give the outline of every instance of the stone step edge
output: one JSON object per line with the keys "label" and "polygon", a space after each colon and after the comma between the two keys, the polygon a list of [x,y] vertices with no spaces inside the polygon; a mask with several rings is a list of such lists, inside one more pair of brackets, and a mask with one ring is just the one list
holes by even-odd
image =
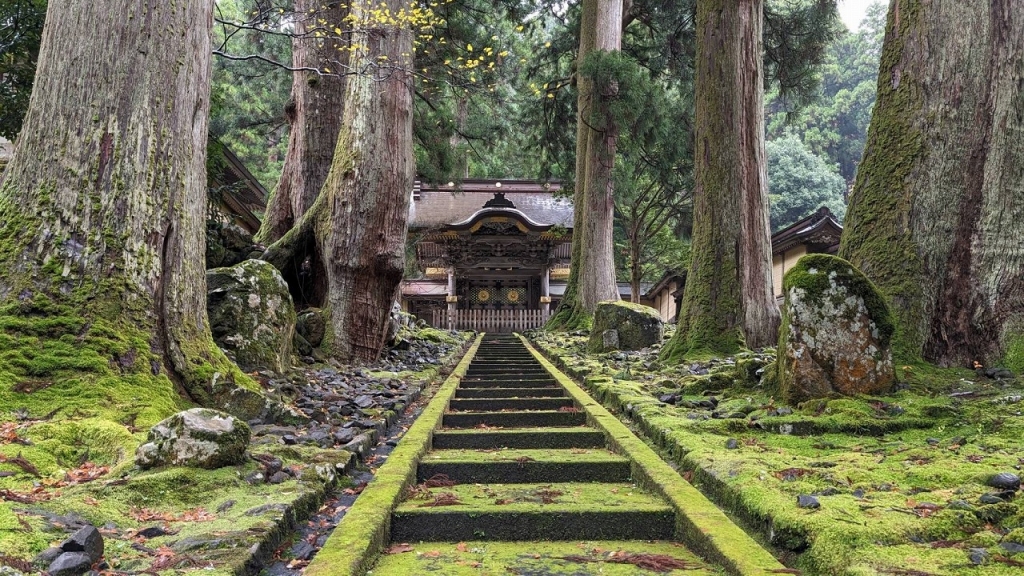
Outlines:
{"label": "stone step edge", "polygon": [[[349,452],[348,462],[339,462],[330,470],[326,468],[318,469],[308,490],[270,520],[270,525],[259,541],[248,549],[239,559],[241,563],[234,568],[231,573],[238,576],[246,576],[260,573],[272,560],[277,550],[294,535],[297,528],[311,518],[332,495],[337,487],[341,478],[349,472],[361,458],[361,454],[351,451],[351,444],[334,449],[340,452]],[[424,385],[404,397],[402,410],[395,410],[393,418],[378,418],[378,426],[361,436],[368,436],[386,434],[405,410],[420,397],[421,393],[435,384],[439,375],[443,375],[459,355],[466,353],[467,347],[464,341],[456,351],[426,372]],[[379,443],[379,439],[374,439],[369,449]],[[380,429],[381,423],[386,423],[386,427]]]}
{"label": "stone step edge", "polygon": [[627,427],[565,374],[559,370],[521,334],[522,341],[536,358],[555,378],[588,414],[588,424],[605,432],[611,446],[632,459],[632,478],[663,497],[676,509],[676,538],[705,559],[719,564],[732,574],[740,576],[766,576],[786,570],[785,566],[731,520],[727,515],[696,488],[685,480]]}
{"label": "stone step edge", "polygon": [[419,459],[430,449],[432,433],[440,424],[448,404],[479,348],[485,334],[481,333],[417,419],[347,513],[304,572],[305,576],[361,576],[368,570],[389,541],[390,516],[401,500],[405,487],[414,481]]}

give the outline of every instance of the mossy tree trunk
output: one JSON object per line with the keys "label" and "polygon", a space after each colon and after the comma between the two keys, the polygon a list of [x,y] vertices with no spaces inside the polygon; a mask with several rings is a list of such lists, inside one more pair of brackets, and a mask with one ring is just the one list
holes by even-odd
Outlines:
{"label": "mossy tree trunk", "polygon": [[[614,81],[599,87],[591,81],[588,100],[580,102],[581,115],[587,132],[587,154],[583,158],[577,157],[577,163],[584,162],[585,177],[583,190],[585,215],[584,222],[584,243],[581,251],[579,304],[588,315],[593,315],[600,301],[619,300],[614,259],[613,224],[614,220],[613,169],[617,146],[618,128],[610,110],[610,101],[618,95],[618,85]],[[621,49],[622,26],[622,0],[589,0],[585,3],[596,4],[593,35],[594,51],[616,52]]]}
{"label": "mossy tree trunk", "polygon": [[346,79],[344,115],[330,171],[317,200],[295,227],[267,250],[263,257],[278,267],[314,241],[327,273],[328,288],[325,307],[330,327],[322,347],[333,357],[343,361],[372,361],[378,357],[384,345],[391,308],[397,296],[404,269],[408,211],[415,171],[412,149],[412,30],[395,16],[383,0],[370,0],[351,4],[352,42],[356,49],[350,53],[350,67],[361,72]]}
{"label": "mossy tree trunk", "polygon": [[[612,176],[618,136],[618,130],[608,111],[607,100],[615,97],[617,86],[602,87],[602,93],[596,93],[593,79],[577,71],[577,142],[572,261],[567,290],[548,328],[574,329],[588,326],[599,301],[619,299],[615,275],[613,233],[614,206]],[[621,46],[623,0],[584,0],[582,7],[579,51],[577,57],[577,70],[588,55],[596,50],[617,51]],[[601,130],[594,129],[594,116],[606,118]]]}
{"label": "mossy tree trunk", "polygon": [[762,34],[762,0],[698,0],[697,5],[697,43],[695,105],[696,154],[695,159],[694,221],[691,264],[686,283],[678,330],[662,354],[669,361],[686,357],[734,353],[742,344],[752,347],[771,345],[777,336],[780,314],[772,292],[771,257],[764,145]]}
{"label": "mossy tree trunk", "polygon": [[[291,97],[284,111],[290,126],[289,144],[280,179],[268,203],[260,231],[256,235],[257,241],[270,244],[284,236],[313,204],[319,194],[331,167],[344,109],[344,94],[348,44],[331,31],[347,25],[348,5],[341,2],[324,3],[318,0],[296,0],[294,6],[297,16],[292,44],[293,67],[297,69],[313,68],[326,72],[294,71]],[[321,305],[326,295],[326,274],[313,242],[284,265],[282,272],[292,290],[292,296],[298,306]]]}
{"label": "mossy tree trunk", "polygon": [[32,97],[15,153],[0,188],[0,271],[0,375],[6,379],[86,380],[114,377],[134,382],[172,381],[193,400],[210,406],[229,407],[240,416],[253,417],[263,409],[263,399],[242,389],[255,386],[214,346],[207,320],[204,260],[207,192],[205,167],[211,69],[212,2],[204,0],[147,3],[118,0],[50,0]]}
{"label": "mossy tree trunk", "polygon": [[997,362],[1024,334],[1024,91],[1024,4],[1021,0],[968,3],[895,0],[890,5],[878,84],[878,97],[870,125],[864,158],[859,168],[846,219],[840,254],[861,269],[892,301],[899,320],[893,351],[900,362],[925,359],[946,366]]}

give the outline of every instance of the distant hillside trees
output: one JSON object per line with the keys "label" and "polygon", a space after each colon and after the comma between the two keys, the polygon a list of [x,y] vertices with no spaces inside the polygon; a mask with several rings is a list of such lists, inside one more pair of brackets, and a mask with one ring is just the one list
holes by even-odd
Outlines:
{"label": "distant hillside trees", "polygon": [[789,135],[766,143],[767,172],[770,201],[770,214],[772,231],[777,231],[812,213],[822,206],[826,206],[841,222],[846,212],[845,198],[846,183],[837,170],[824,159],[814,154],[794,135]]}

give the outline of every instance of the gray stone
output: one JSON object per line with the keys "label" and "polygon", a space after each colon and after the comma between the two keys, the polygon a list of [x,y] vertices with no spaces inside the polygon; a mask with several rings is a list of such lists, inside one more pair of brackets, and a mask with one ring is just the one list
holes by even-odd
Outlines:
{"label": "gray stone", "polygon": [[783,398],[791,404],[814,398],[822,398],[836,395],[880,394],[890,390],[895,380],[891,343],[894,326],[892,315],[884,298],[865,276],[848,262],[830,255],[816,254],[805,256],[786,274],[784,282],[785,310],[774,377]]}
{"label": "gray stone", "polygon": [[989,559],[989,555],[987,551],[983,548],[972,548],[969,552],[969,559],[972,564],[979,565],[986,564]]}
{"label": "gray stone", "polygon": [[989,505],[1000,504],[1004,502],[1004,500],[995,494],[988,493],[983,495],[979,498],[979,502],[983,504]]}
{"label": "gray stone", "polygon": [[64,551],[59,547],[49,547],[41,552],[34,558],[33,563],[36,566],[42,568],[48,568]]}
{"label": "gray stone", "polygon": [[247,260],[234,266],[207,271],[207,306],[211,328],[216,344],[230,354],[242,370],[250,372],[265,368],[280,373],[290,366],[296,319],[294,308],[287,284],[273,265],[260,260]]}
{"label": "gray stone", "polygon": [[[663,323],[658,312],[649,306],[618,301],[600,302],[595,313],[593,327],[587,348],[590,353],[600,353],[615,350],[639,350],[661,342],[663,334]],[[606,333],[614,330],[617,341],[614,346],[610,346],[612,337]]]}
{"label": "gray stone", "polygon": [[816,497],[809,495],[799,495],[797,498],[797,503],[798,507],[803,508],[816,509],[820,508],[820,503]]}
{"label": "gray stone", "polygon": [[250,430],[245,423],[225,413],[205,408],[193,408],[174,415],[160,422],[149,431],[148,441],[139,447],[136,453],[136,464],[145,469],[164,465],[187,466],[211,469],[243,463],[245,459],[245,451],[250,439]]}
{"label": "gray stone", "polygon": [[1015,474],[1007,472],[1004,472],[993,475],[987,482],[988,486],[1003,490],[1011,490],[1015,491],[1020,489],[1021,480],[1019,476]]}
{"label": "gray stone", "polygon": [[1024,553],[1024,545],[1018,543],[1012,542],[1003,542],[998,545],[1010,555],[1014,555]]}
{"label": "gray stone", "polygon": [[77,576],[88,572],[91,568],[93,562],[88,554],[84,552],[67,552],[62,554],[55,560],[51,563],[47,571],[52,576]]}
{"label": "gray stone", "polygon": [[726,441],[725,447],[728,449],[732,450],[737,449],[739,448],[739,444],[737,440],[733,438],[731,438]]}
{"label": "gray stone", "polygon": [[77,531],[68,539],[62,543],[61,548],[64,552],[85,552],[93,562],[97,562],[102,558],[104,551],[104,544],[103,539],[97,528],[91,525],[83,527]]}

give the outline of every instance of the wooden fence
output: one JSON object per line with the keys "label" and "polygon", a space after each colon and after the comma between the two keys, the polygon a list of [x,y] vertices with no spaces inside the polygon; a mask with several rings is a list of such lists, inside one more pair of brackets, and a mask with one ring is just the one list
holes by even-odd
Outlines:
{"label": "wooden fence", "polygon": [[504,333],[519,332],[540,327],[544,325],[550,317],[551,312],[542,310],[512,310],[434,310],[432,314],[432,326],[439,328],[451,330],[473,330],[481,332]]}

